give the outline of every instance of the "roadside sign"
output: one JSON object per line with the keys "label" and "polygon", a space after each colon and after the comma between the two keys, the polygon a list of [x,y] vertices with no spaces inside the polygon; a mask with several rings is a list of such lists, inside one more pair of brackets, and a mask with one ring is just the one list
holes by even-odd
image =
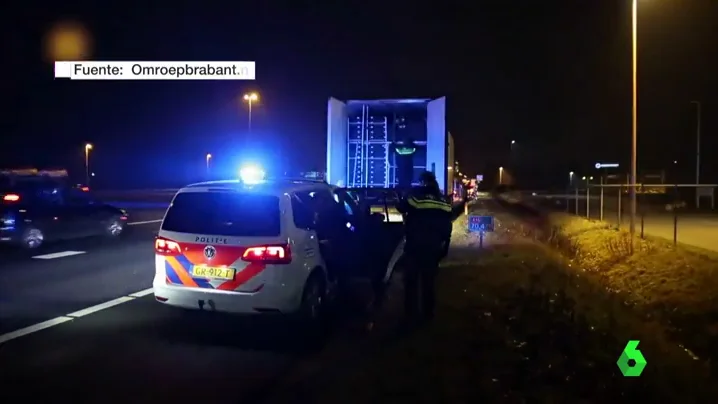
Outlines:
{"label": "roadside sign", "polygon": [[491,216],[484,216],[470,215],[468,218],[468,230],[473,233],[476,232],[482,233],[489,232],[494,232],[494,218]]}
{"label": "roadside sign", "polygon": [[607,168],[618,168],[620,164],[616,163],[597,163],[599,162],[595,163],[595,167],[596,169]]}

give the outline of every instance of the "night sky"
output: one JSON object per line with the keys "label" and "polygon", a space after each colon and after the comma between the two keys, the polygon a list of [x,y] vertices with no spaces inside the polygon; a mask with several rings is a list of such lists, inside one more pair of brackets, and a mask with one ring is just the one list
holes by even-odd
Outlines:
{"label": "night sky", "polygon": [[[2,17],[2,95],[4,103],[0,119],[1,165],[60,165],[82,173],[85,142],[93,143],[92,165],[104,187],[140,175],[147,182],[165,183],[175,166],[179,183],[193,170],[203,170],[207,152],[227,161],[239,150],[263,150],[264,156],[299,169],[323,169],[325,163],[326,107],[328,96],[346,99],[448,96],[448,127],[456,139],[458,159],[464,172],[496,177],[497,167],[512,164],[522,168],[520,182],[528,188],[566,184],[569,170],[587,174],[596,161],[618,162],[628,169],[630,154],[631,116],[630,0],[422,2],[322,1],[220,1],[203,7],[199,1],[93,2],[76,1],[72,5],[19,3]],[[718,56],[718,0],[639,0],[639,168],[669,170],[669,178],[685,182],[695,182],[696,112],[691,100],[702,101],[702,181],[718,183]],[[51,62],[42,59],[43,36],[55,22],[70,19],[84,24],[93,37],[92,60],[256,60],[257,81],[114,81],[83,82],[54,80]],[[259,91],[262,101],[254,109],[252,134],[247,133],[247,109],[240,96],[248,91]]]}

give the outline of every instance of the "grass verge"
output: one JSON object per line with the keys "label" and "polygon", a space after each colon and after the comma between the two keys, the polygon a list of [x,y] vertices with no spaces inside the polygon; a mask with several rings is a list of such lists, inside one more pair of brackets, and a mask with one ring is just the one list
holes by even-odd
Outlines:
{"label": "grass verge", "polygon": [[[451,252],[441,269],[437,316],[433,323],[407,336],[386,332],[372,347],[361,352],[341,370],[332,368],[312,386],[304,386],[300,401],[318,403],[413,403],[514,402],[603,402],[609,400],[627,401],[644,399],[671,402],[700,402],[715,397],[703,368],[674,345],[663,340],[652,324],[635,317],[622,301],[565,265],[565,261],[545,246],[526,239],[526,232],[506,218],[500,218],[496,233],[487,237],[484,248],[479,250],[477,238],[465,232],[466,218],[460,218],[456,223]],[[615,364],[628,339],[637,339],[649,365],[640,378],[623,378]]]}
{"label": "grass verge", "polygon": [[631,241],[629,232],[614,229],[608,224],[565,214],[553,213],[548,216],[549,229],[543,233],[544,240],[570,260],[570,265],[575,271],[586,273],[598,284],[619,296],[645,319],[656,319],[664,325],[668,333],[697,356],[711,363],[718,358],[718,253],[682,245],[674,246],[671,242],[658,238],[634,239],[634,250],[631,254]]}

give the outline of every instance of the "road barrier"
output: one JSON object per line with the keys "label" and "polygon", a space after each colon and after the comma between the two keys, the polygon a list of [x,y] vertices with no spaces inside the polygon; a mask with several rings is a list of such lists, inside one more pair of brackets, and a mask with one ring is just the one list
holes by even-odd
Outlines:
{"label": "road barrier", "polygon": [[148,190],[113,190],[93,191],[93,196],[105,203],[122,208],[129,209],[166,209],[177,191],[176,189],[150,189]]}

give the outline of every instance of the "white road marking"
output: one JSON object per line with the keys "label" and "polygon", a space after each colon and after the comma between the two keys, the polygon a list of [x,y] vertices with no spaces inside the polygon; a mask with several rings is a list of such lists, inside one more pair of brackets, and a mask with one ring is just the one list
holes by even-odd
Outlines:
{"label": "white road marking", "polygon": [[46,260],[59,258],[77,255],[85,254],[87,252],[83,251],[62,251],[64,252],[59,252],[40,255],[34,256],[31,258],[36,259],[41,259]]}
{"label": "white road marking", "polygon": [[153,293],[153,288],[150,288],[137,292],[127,295],[130,297],[136,298],[140,298],[148,295]]}
{"label": "white road marking", "polygon": [[62,316],[52,319],[27,327],[4,334],[0,336],[0,344],[4,343],[11,340],[33,333],[58,325],[72,320],[72,318]]}
{"label": "white road marking", "polygon": [[36,324],[0,335],[0,344],[52,327],[107,309],[151,294],[154,290],[150,288],[134,293],[77,311]]}
{"label": "white road marking", "polygon": [[128,226],[137,225],[149,224],[154,223],[158,223],[162,221],[162,219],[158,219],[154,220],[149,220],[145,221],[131,222],[127,223]]}
{"label": "white road marking", "polygon": [[135,299],[132,297],[124,296],[119,298],[115,299],[74,312],[66,315],[67,317],[76,318],[82,317],[91,314],[98,312],[102,310],[110,308],[120,304],[128,302]]}

